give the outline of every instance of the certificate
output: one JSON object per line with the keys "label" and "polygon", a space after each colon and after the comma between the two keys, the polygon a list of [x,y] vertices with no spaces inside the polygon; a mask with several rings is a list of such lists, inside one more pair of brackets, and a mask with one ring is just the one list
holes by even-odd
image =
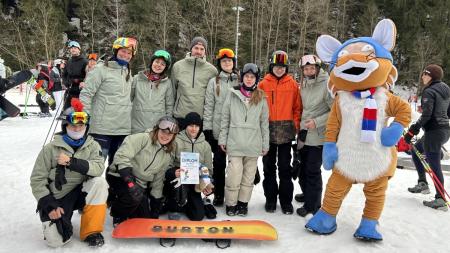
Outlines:
{"label": "certificate", "polygon": [[180,157],[180,170],[181,168],[180,176],[181,184],[199,184],[199,153],[181,152]]}

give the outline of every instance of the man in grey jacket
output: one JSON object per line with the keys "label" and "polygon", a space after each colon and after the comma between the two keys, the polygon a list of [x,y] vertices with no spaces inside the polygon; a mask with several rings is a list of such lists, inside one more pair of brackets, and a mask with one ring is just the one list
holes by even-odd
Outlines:
{"label": "man in grey jacket", "polygon": [[183,119],[190,112],[197,112],[202,118],[203,116],[206,90],[208,85],[208,81],[217,75],[217,70],[213,65],[206,61],[206,57],[207,41],[202,37],[196,37],[191,41],[190,53],[183,59],[175,63],[173,67],[171,77],[176,100],[174,106],[173,115],[179,122],[181,128],[184,128]]}

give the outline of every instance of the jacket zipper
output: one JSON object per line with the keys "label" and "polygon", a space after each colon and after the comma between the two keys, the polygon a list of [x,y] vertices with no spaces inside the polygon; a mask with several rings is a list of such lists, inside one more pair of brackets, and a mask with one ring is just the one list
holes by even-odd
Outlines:
{"label": "jacket zipper", "polygon": [[194,61],[193,77],[192,80],[192,88],[194,88],[195,73],[196,68],[196,64],[197,58],[195,58]]}
{"label": "jacket zipper", "polygon": [[149,169],[149,168],[153,163],[156,158],[157,154],[163,149],[163,146],[161,146],[156,152],[151,162],[146,168],[146,169],[143,170],[146,171]]}

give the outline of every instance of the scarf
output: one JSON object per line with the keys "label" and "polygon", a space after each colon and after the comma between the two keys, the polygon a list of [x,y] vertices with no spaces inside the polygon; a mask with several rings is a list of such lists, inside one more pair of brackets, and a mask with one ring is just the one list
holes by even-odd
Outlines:
{"label": "scarf", "polygon": [[145,74],[147,77],[149,81],[153,82],[157,81],[161,79],[161,75],[159,74],[155,74],[150,72],[146,72]]}
{"label": "scarf", "polygon": [[65,134],[62,136],[65,143],[66,142],[69,146],[74,147],[78,147],[82,146],[85,142],[85,138],[84,137],[77,140],[74,140],[71,138],[66,134]]}
{"label": "scarf", "polygon": [[360,141],[363,142],[370,143],[375,142],[376,138],[377,111],[377,105],[376,100],[372,97],[376,90],[376,88],[372,88],[362,91],[353,91],[352,93],[356,98],[365,99],[365,103],[363,113],[362,125]]}
{"label": "scarf", "polygon": [[243,87],[246,85],[243,84],[240,88],[241,93],[247,98],[250,98],[252,91],[247,90]]}
{"label": "scarf", "polygon": [[123,67],[124,66],[128,66],[129,62],[126,61],[118,58],[115,56],[111,59],[115,61],[119,64],[119,65]]}

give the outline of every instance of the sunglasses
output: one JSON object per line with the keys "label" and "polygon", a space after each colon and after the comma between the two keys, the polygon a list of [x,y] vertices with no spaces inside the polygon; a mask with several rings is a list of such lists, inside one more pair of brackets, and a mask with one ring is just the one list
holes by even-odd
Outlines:
{"label": "sunglasses", "polygon": [[89,115],[85,112],[73,112],[66,116],[66,119],[69,123],[74,125],[79,124],[88,124],[89,120]]}
{"label": "sunglasses", "polygon": [[234,58],[235,56],[234,52],[232,52],[234,51],[228,48],[222,48],[224,49],[220,49],[217,55],[217,59],[220,59],[225,57],[230,58]]}
{"label": "sunglasses", "polygon": [[179,129],[178,124],[168,120],[162,120],[158,125],[158,127],[159,129],[164,131],[165,130],[169,131],[171,133],[175,134],[179,132]]}

